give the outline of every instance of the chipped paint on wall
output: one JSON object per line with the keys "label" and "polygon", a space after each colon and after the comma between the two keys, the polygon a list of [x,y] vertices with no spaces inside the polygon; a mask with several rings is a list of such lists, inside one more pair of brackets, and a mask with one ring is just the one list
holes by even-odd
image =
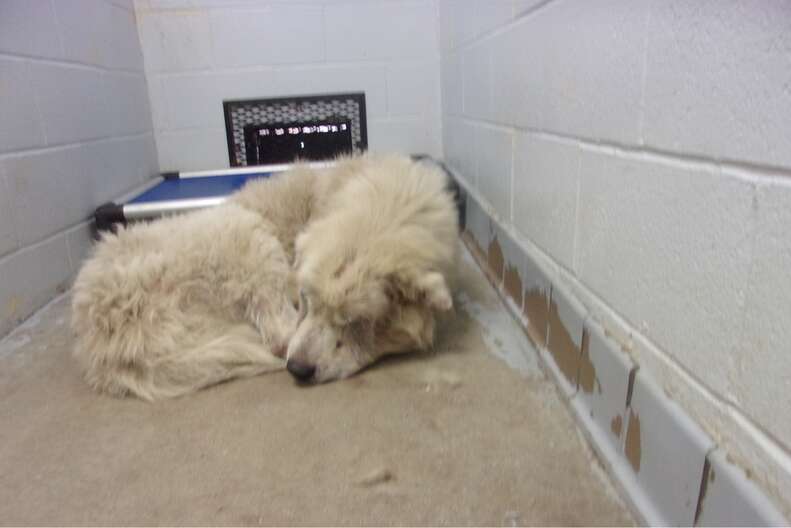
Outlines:
{"label": "chipped paint on wall", "polygon": [[496,285],[499,287],[504,271],[504,257],[503,252],[496,235],[495,235],[489,244],[487,254],[487,260],[488,266]]}
{"label": "chipped paint on wall", "polygon": [[610,429],[616,438],[620,439],[622,431],[623,424],[623,420],[622,415],[618,414],[611,420]]}
{"label": "chipped paint on wall", "polygon": [[580,347],[574,341],[568,330],[561,319],[558,310],[557,304],[550,298],[550,305],[548,317],[548,348],[559,370],[571,385],[575,386],[577,382],[580,359]]}
{"label": "chipped paint on wall", "polygon": [[513,301],[519,310],[522,311],[523,301],[523,283],[517,267],[511,265],[511,263],[507,262],[505,268],[503,285],[506,293]]}
{"label": "chipped paint on wall", "polygon": [[641,456],[641,428],[639,415],[630,409],[624,449],[627,459],[635,472],[640,472]]}
{"label": "chipped paint on wall", "polygon": [[588,331],[584,329],[583,333],[580,362],[579,367],[578,380],[579,386],[584,392],[588,394],[592,393],[596,389],[600,395],[602,392],[601,382],[596,375],[596,368],[590,358],[589,349],[588,351],[590,338]]}

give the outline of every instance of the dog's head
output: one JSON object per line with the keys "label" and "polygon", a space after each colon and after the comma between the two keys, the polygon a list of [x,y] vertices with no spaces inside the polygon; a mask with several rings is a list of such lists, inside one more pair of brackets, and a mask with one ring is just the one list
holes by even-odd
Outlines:
{"label": "dog's head", "polygon": [[[323,382],[348,377],[387,354],[427,348],[433,341],[434,313],[448,311],[452,308],[452,298],[445,277],[440,272],[421,265],[393,247],[385,237],[363,250],[354,244],[354,232],[340,240],[322,240],[300,237],[297,242],[299,255],[301,246],[312,245],[314,250],[299,260],[297,275],[300,286],[299,319],[297,330],[288,347],[287,368],[300,381]],[[326,247],[326,251],[314,249]]]}

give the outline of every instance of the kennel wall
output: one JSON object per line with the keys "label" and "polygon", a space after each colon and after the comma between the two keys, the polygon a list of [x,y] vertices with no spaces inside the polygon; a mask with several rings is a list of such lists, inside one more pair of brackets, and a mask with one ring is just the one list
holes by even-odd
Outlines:
{"label": "kennel wall", "polygon": [[[521,309],[537,300],[518,288],[523,256],[545,266],[559,317],[568,322],[570,355],[557,358],[570,400],[578,401],[586,396],[576,371],[591,364],[578,362],[583,328],[592,336],[604,333],[625,351],[596,373],[619,367],[614,386],[632,388],[617,397],[621,410],[610,414],[606,426],[627,436],[641,424],[643,464],[637,473],[640,486],[657,497],[673,493],[679,482],[700,482],[704,465],[714,466],[721,450],[743,470],[740,482],[756,482],[788,516],[791,512],[791,394],[789,390],[791,326],[791,236],[787,233],[791,220],[791,69],[789,65],[791,9],[784,3],[610,0],[604,4],[579,1],[492,2],[482,17],[480,2],[441,1],[440,10],[444,155],[480,205],[481,214],[492,221],[492,232],[478,232],[477,242],[497,268],[505,258],[505,274]],[[665,440],[660,423],[670,423],[688,442],[664,468],[650,465]],[[692,521],[699,487],[691,485],[688,496],[673,503]],[[673,409],[635,410],[658,395]],[[683,408],[698,426],[669,418]],[[636,419],[624,415],[629,393]],[[639,443],[630,448],[638,466]],[[656,382],[642,391],[642,378]]]}
{"label": "kennel wall", "polygon": [[162,170],[198,170],[229,166],[222,103],[227,100],[360,91],[365,93],[370,150],[396,150],[411,153],[441,154],[437,4],[433,0],[350,2],[177,2],[135,2],[160,162]]}
{"label": "kennel wall", "polygon": [[90,219],[96,206],[138,185],[159,172],[140,45],[131,2],[64,2],[5,0],[0,3],[0,338],[59,292],[64,291],[90,247]]}

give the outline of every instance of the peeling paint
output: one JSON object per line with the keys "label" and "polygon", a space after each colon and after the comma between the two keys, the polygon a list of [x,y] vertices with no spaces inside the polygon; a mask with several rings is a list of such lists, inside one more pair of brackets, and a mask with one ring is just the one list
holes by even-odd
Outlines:
{"label": "peeling paint", "polygon": [[503,276],[504,270],[504,263],[505,261],[503,252],[496,235],[495,235],[489,244],[488,249],[488,258],[487,260],[489,268],[493,275],[498,286]]}
{"label": "peeling paint", "polygon": [[614,417],[611,422],[610,425],[611,430],[616,437],[620,439],[622,431],[623,425],[623,420],[620,414]]}
{"label": "peeling paint", "polygon": [[625,454],[635,472],[639,472],[641,460],[641,432],[639,415],[630,409],[630,413],[628,425],[626,433],[625,450]]}
{"label": "peeling paint", "polygon": [[504,288],[506,293],[514,302],[519,309],[522,310],[523,292],[523,285],[521,277],[517,268],[513,267],[509,264],[506,264],[504,275]]}
{"label": "peeling paint", "polygon": [[574,387],[577,382],[580,359],[580,346],[576,345],[570,334],[560,318],[557,306],[555,302],[550,301],[549,316],[549,333],[548,348],[554,359],[556,364],[563,375]]}
{"label": "peeling paint", "polygon": [[528,335],[535,345],[544,348],[547,343],[548,317],[548,293],[536,288],[524,291],[524,299],[523,312],[528,321],[527,330]]}
{"label": "peeling paint", "polygon": [[586,328],[583,332],[581,357],[580,361],[578,379],[579,385],[585,393],[589,394],[593,392],[596,387],[601,395],[602,390],[601,384],[596,375],[596,369],[590,358],[588,347],[589,347],[589,334]]}

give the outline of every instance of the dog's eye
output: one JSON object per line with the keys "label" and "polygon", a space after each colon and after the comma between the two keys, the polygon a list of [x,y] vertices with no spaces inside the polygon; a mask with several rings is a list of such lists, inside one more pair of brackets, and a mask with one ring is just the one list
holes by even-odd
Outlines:
{"label": "dog's eye", "polygon": [[341,340],[337,340],[336,345],[336,349],[340,349],[343,344]]}
{"label": "dog's eye", "polygon": [[300,321],[306,317],[308,310],[309,306],[308,299],[306,295],[303,290],[300,290],[299,295],[299,309],[298,307],[299,315],[299,319]]}

